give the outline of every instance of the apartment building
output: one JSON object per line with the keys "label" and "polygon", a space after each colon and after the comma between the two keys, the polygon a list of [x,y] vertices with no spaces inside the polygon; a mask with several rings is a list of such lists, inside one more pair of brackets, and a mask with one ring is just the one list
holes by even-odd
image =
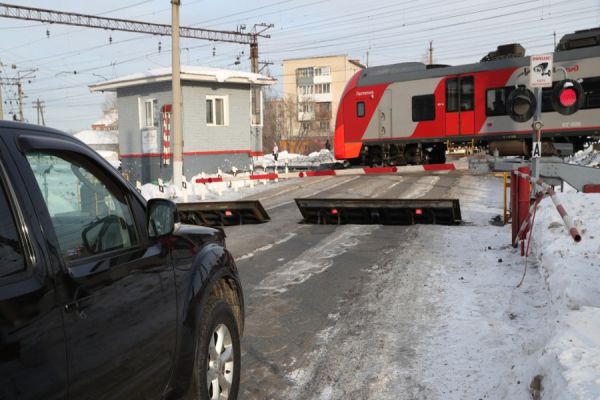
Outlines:
{"label": "apartment building", "polygon": [[283,100],[287,105],[289,121],[284,125],[288,127],[287,135],[281,135],[283,140],[316,144],[322,146],[327,139],[332,143],[332,138],[339,101],[346,84],[356,72],[365,67],[358,61],[350,59],[345,55],[334,55],[283,60]]}

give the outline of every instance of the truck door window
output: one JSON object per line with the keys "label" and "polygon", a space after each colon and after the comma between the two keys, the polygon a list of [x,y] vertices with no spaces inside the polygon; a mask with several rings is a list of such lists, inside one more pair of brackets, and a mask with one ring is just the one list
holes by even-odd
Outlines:
{"label": "truck door window", "polygon": [[112,190],[95,175],[75,161],[70,161],[64,156],[41,153],[27,153],[27,159],[31,166],[54,227],[62,254],[68,261],[108,251],[132,247],[138,242],[132,214],[125,196],[113,187]]}
{"label": "truck door window", "polygon": [[10,276],[25,270],[25,264],[24,253],[16,227],[15,221],[8,201],[4,184],[0,179],[0,279]]}

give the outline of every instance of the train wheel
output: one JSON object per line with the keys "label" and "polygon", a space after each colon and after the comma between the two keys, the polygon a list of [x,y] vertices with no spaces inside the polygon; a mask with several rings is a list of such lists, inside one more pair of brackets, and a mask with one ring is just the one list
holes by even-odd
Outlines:
{"label": "train wheel", "polygon": [[405,147],[405,158],[408,164],[414,165],[417,164],[423,164],[426,162],[426,158],[423,152],[420,144],[410,144]]}

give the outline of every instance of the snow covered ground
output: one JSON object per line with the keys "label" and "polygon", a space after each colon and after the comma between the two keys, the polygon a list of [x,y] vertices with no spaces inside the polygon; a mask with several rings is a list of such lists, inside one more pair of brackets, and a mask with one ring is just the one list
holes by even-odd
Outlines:
{"label": "snow covered ground", "polygon": [[[530,399],[533,391],[539,386],[545,399],[600,399],[600,260],[600,194],[562,193],[559,197],[579,228],[583,239],[577,244],[571,239],[550,199],[543,200],[539,206],[533,231],[528,270],[523,286],[517,288],[525,263],[518,250],[510,247],[510,226],[498,227],[489,224],[490,218],[501,213],[501,193],[496,178],[466,175],[452,193],[460,198],[465,225],[457,229],[422,226],[420,236],[443,247],[422,262],[437,264],[431,294],[446,312],[440,319],[446,321],[432,330],[417,352],[421,352],[420,378],[430,388],[424,393],[414,393],[415,398],[463,399],[468,398],[507,399]],[[172,186],[160,193],[155,185],[144,185],[141,192],[147,197],[170,197],[180,201],[221,200],[235,200],[276,185],[285,186],[291,181],[248,186],[251,181],[242,181],[230,188],[224,183],[193,185],[191,190],[176,197]],[[575,162],[594,165],[600,157],[590,149],[574,157]],[[334,388],[326,389],[321,398],[336,398]],[[448,249],[450,241],[459,248]]]}

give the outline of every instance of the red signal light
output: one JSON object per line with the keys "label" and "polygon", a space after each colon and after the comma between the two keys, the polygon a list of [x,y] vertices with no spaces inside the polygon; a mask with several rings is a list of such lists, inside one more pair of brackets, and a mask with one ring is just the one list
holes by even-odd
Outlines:
{"label": "red signal light", "polygon": [[331,212],[332,215],[336,215],[338,214],[338,210],[336,209],[332,209]]}
{"label": "red signal light", "polygon": [[570,107],[576,103],[577,99],[577,94],[574,89],[570,88],[566,88],[568,89],[565,89],[560,93],[559,98],[560,104],[564,107]]}
{"label": "red signal light", "polygon": [[226,210],[225,212],[225,216],[227,217],[231,217],[233,214],[230,210]]}
{"label": "red signal light", "polygon": [[418,208],[419,209],[415,209],[415,214],[417,215],[421,215],[423,214],[423,210]]}
{"label": "red signal light", "polygon": [[565,79],[556,83],[552,91],[552,95],[551,99],[552,105],[555,111],[563,115],[570,115],[578,111],[583,106],[585,93],[584,93],[582,85],[577,81],[572,79]]}

